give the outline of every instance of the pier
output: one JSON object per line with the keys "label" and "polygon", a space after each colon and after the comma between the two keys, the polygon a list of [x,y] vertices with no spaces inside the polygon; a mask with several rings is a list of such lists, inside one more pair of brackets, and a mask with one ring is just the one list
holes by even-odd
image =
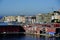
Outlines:
{"label": "pier", "polygon": [[[39,35],[51,37],[51,36],[60,37],[60,34],[57,33],[60,33],[60,31],[57,30],[60,30],[60,27],[56,27],[55,25],[55,28],[53,24],[53,26],[51,25],[41,24],[35,25],[37,24],[33,25],[26,26],[16,25],[0,25],[0,34],[7,34],[5,35],[10,34],[24,34],[35,35]],[[59,25],[60,25],[60,24],[59,23]]]}

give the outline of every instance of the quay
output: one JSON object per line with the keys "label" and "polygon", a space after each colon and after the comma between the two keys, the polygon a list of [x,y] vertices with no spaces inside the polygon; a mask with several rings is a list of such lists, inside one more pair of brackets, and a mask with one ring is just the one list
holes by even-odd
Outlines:
{"label": "quay", "polygon": [[59,23],[51,25],[49,24],[36,24],[32,25],[30,24],[29,26],[25,26],[24,24],[24,26],[18,25],[0,25],[0,34],[23,34],[36,35],[41,35],[51,37],[51,36],[60,37],[60,23],[58,24]]}
{"label": "quay", "polygon": [[25,34],[25,32],[2,32],[4,33],[0,33],[1,34]]}
{"label": "quay", "polygon": [[2,32],[4,33],[0,33],[2,35],[6,35],[17,34],[17,35],[20,34],[32,35],[38,35],[50,37],[60,37],[60,35],[58,34],[55,35],[45,34],[34,33],[30,33],[22,32]]}
{"label": "quay", "polygon": [[24,28],[28,34],[30,34],[34,35],[34,34],[46,36],[51,36],[60,37],[60,23],[54,23],[50,24],[31,24],[26,26],[25,24]]}

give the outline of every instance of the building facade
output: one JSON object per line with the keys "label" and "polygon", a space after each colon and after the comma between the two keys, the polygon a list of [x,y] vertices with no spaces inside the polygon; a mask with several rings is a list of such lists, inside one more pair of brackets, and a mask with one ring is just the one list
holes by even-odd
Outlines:
{"label": "building facade", "polygon": [[60,12],[58,11],[54,11],[53,14],[52,18],[52,22],[60,22]]}
{"label": "building facade", "polygon": [[36,16],[32,16],[31,19],[31,23],[33,23],[31,24],[36,23]]}
{"label": "building facade", "polygon": [[46,23],[51,22],[51,18],[52,14],[50,13],[46,13],[48,14],[38,14],[36,17],[37,24],[38,23]]}
{"label": "building facade", "polygon": [[16,17],[14,16],[4,16],[4,20],[5,22],[9,22],[16,21]]}
{"label": "building facade", "polygon": [[18,23],[19,22],[25,23],[26,19],[27,18],[23,15],[19,16],[16,17]]}
{"label": "building facade", "polygon": [[55,19],[59,19],[60,21],[60,12],[58,11],[54,11],[54,15]]}
{"label": "building facade", "polygon": [[36,22],[39,23],[43,22],[44,18],[42,14],[38,14],[37,16],[36,14]]}

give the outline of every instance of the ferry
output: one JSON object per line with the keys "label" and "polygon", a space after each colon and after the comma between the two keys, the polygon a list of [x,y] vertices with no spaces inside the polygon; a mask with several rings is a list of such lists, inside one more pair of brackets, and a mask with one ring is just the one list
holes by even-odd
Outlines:
{"label": "ferry", "polygon": [[17,34],[25,32],[24,28],[20,25],[13,24],[9,23],[10,24],[6,23],[0,23],[0,34]]}

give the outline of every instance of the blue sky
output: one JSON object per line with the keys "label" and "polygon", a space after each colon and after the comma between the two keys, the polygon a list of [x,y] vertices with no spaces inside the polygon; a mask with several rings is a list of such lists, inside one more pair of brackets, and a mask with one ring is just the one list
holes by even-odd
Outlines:
{"label": "blue sky", "polygon": [[[24,15],[22,14],[27,15],[34,15],[39,13],[43,13],[52,12],[52,11],[60,9],[60,5],[58,4],[60,4],[60,0],[0,0],[0,16],[3,15],[3,16],[10,15]],[[53,8],[53,9],[52,10],[52,8]]]}

